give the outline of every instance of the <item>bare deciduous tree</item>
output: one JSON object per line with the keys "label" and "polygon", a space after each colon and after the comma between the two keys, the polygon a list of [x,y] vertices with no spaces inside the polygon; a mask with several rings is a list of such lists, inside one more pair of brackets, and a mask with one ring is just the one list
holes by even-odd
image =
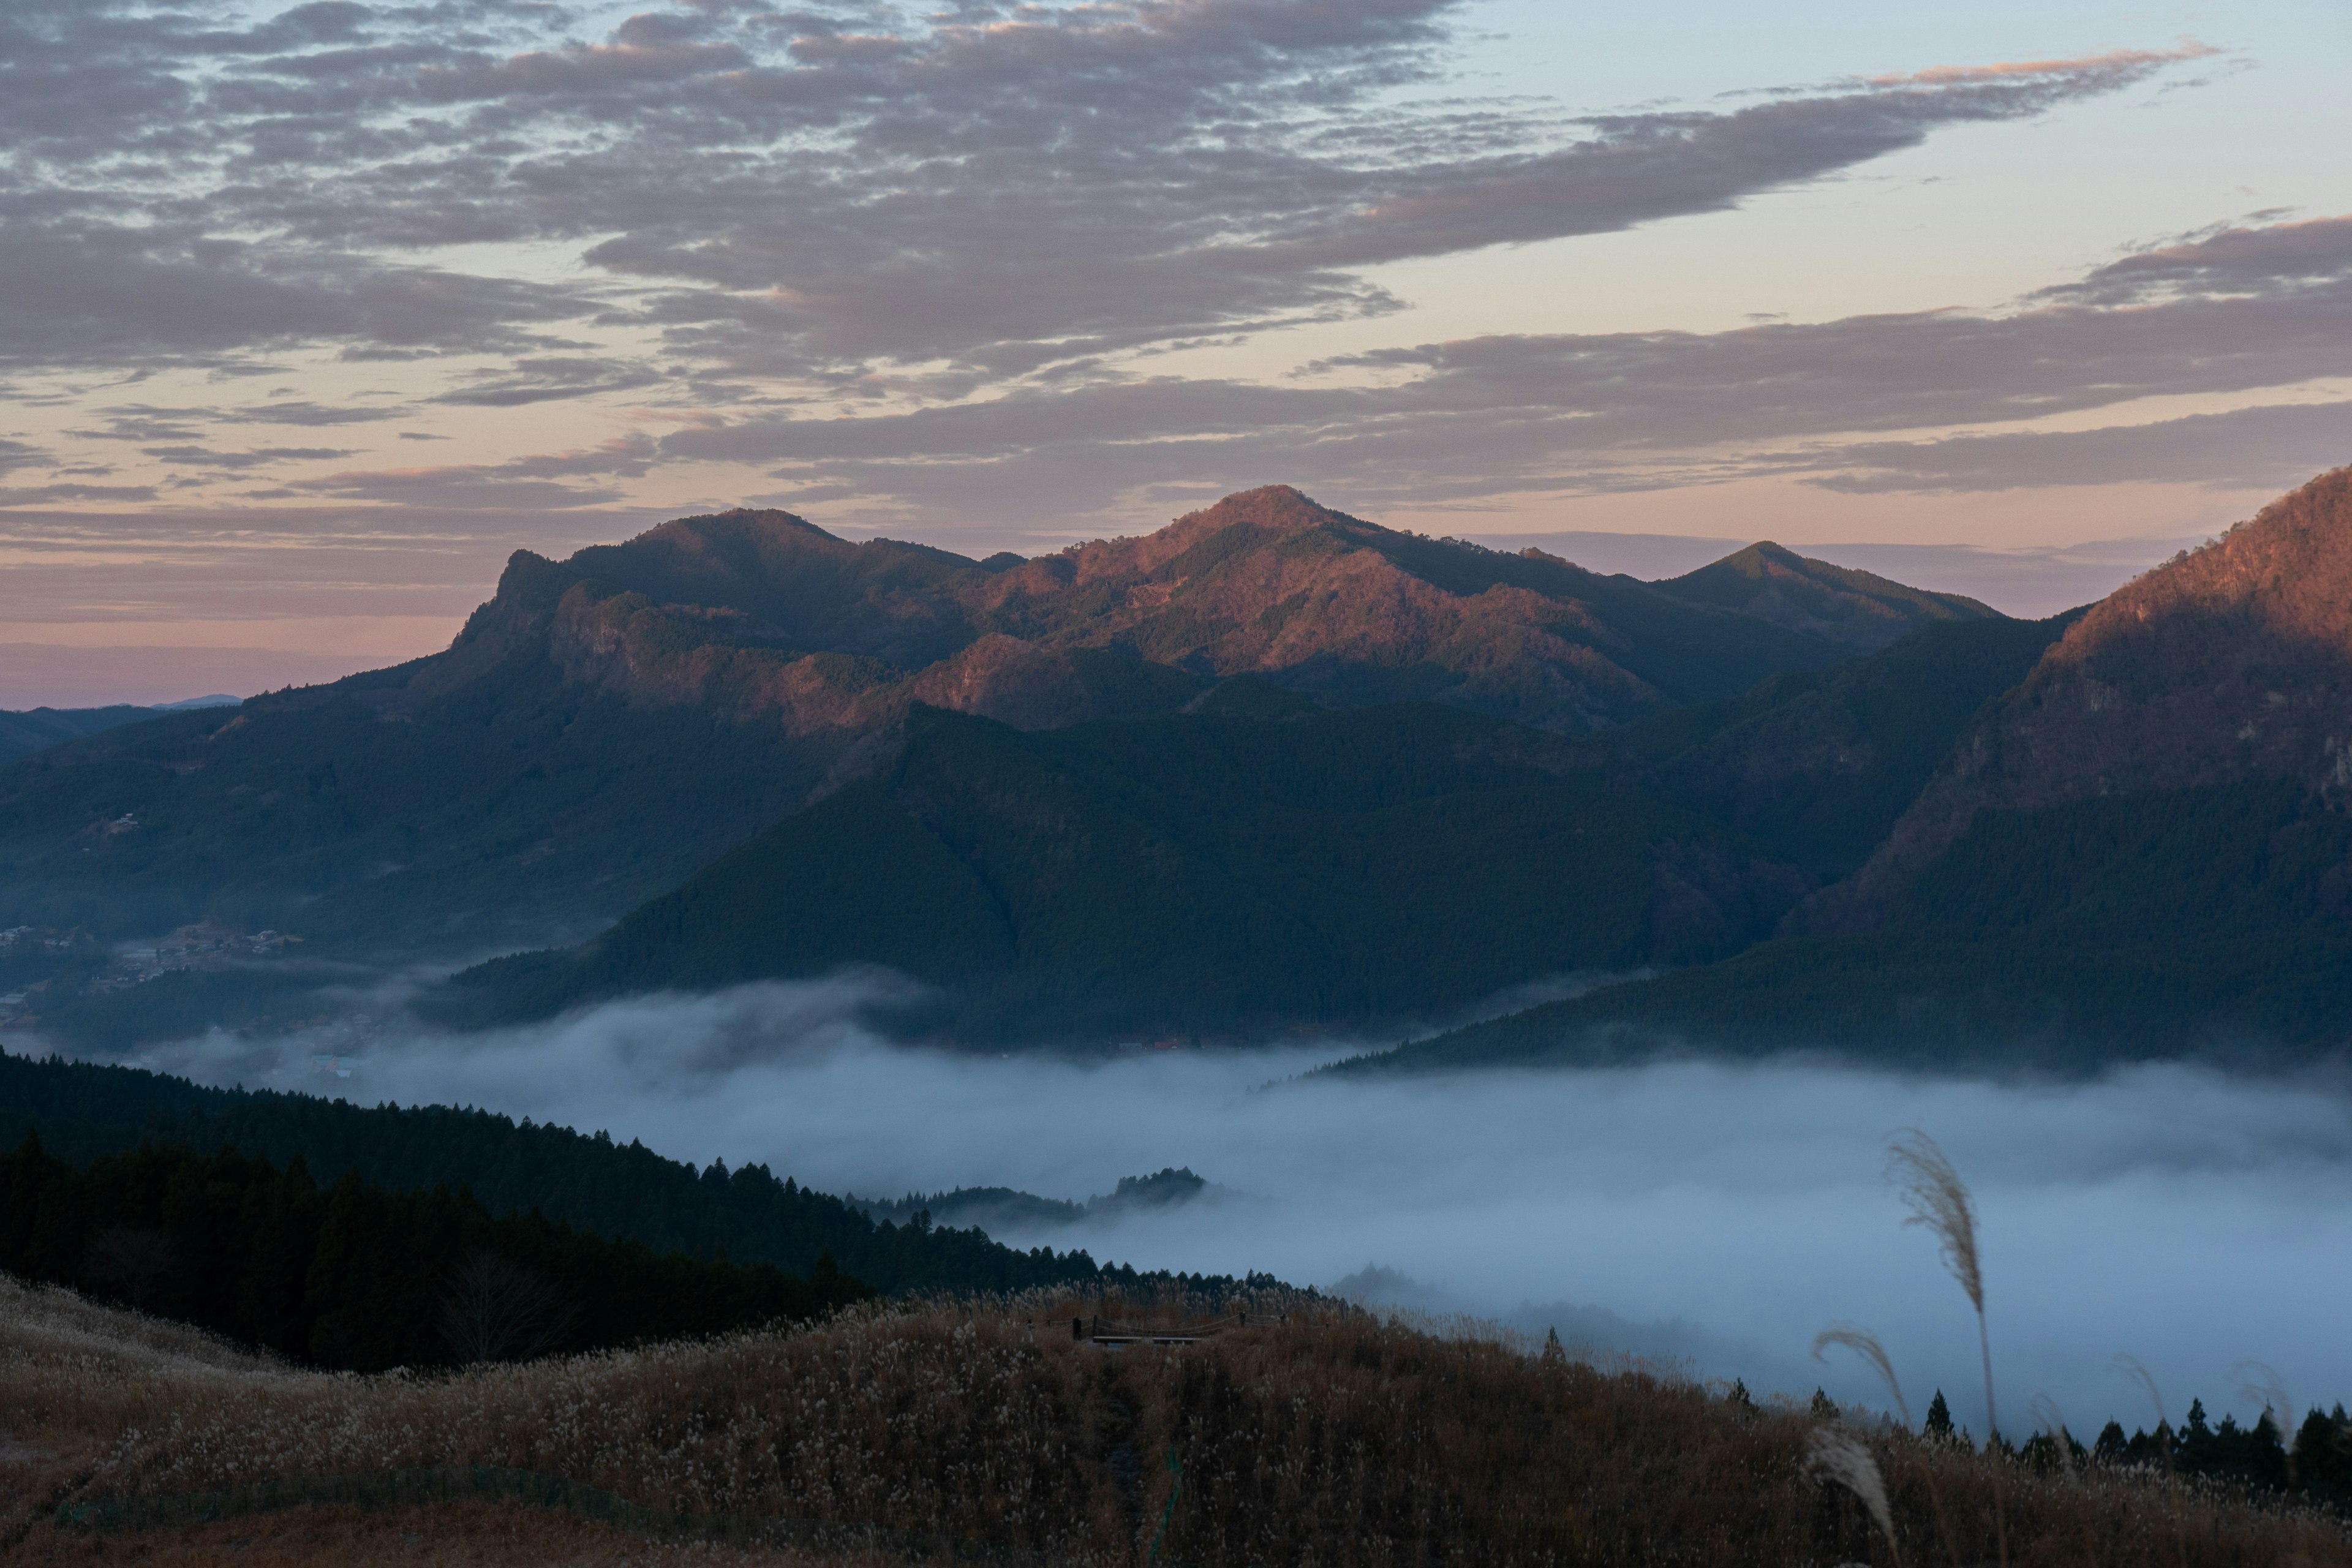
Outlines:
{"label": "bare deciduous tree", "polygon": [[453,1269],[440,1300],[437,1316],[438,1331],[459,1363],[530,1360],[554,1347],[577,1310],[541,1274],[486,1249],[470,1250]]}

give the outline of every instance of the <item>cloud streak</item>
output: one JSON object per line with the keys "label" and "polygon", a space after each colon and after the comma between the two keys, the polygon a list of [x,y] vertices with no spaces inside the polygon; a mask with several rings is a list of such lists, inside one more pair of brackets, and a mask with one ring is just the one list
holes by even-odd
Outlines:
{"label": "cloud streak", "polygon": [[2093,270],[2079,289],[2049,290],[2008,311],[1932,310],[1720,331],[1499,336],[1414,345],[1323,361],[1286,384],[1162,378],[1047,390],[901,413],[822,419],[772,416],[690,425],[663,438],[664,453],[681,458],[775,464],[775,477],[936,504],[1010,505],[1051,482],[1079,504],[1103,505],[1127,487],[1217,476],[1235,484],[1266,474],[1339,489],[1358,505],[1443,503],[1529,490],[1595,494],[1780,476],[1845,491],[1927,492],[2139,480],[2279,489],[2352,456],[2340,404],[2284,404],[2077,433],[2017,432],[1928,438],[1872,438],[1873,433],[2016,424],[2122,408],[2143,398],[2244,395],[2352,374],[2352,219],[2230,230]]}

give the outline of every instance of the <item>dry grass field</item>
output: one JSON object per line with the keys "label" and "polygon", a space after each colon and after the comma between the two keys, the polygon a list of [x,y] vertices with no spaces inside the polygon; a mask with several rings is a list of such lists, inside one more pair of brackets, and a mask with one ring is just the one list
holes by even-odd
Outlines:
{"label": "dry grass field", "polygon": [[[867,1563],[947,1557],[1009,1564],[1769,1564],[1995,1563],[1994,1487],[2002,1489],[2011,1563],[2121,1568],[2352,1563],[2352,1542],[2336,1521],[2265,1509],[2146,1474],[2035,1472],[1868,1426],[1850,1428],[1884,1474],[1895,1538],[1890,1543],[1855,1496],[1806,1464],[1817,1420],[1797,1406],[1750,1407],[1685,1378],[1638,1366],[1598,1366],[1468,1324],[1402,1324],[1304,1300],[1258,1302],[1273,1320],[1195,1345],[1113,1351],[1071,1339],[1074,1312],[1177,1321],[1191,1303],[1021,1300],[868,1308],[808,1329],[446,1373],[361,1377],[296,1371],[176,1327],[0,1279],[0,1556],[10,1562],[189,1563]],[[490,1495],[421,1502],[387,1496],[194,1514],[276,1482],[519,1472],[635,1510],[628,1520]],[[812,1520],[866,1532],[815,1539]]]}

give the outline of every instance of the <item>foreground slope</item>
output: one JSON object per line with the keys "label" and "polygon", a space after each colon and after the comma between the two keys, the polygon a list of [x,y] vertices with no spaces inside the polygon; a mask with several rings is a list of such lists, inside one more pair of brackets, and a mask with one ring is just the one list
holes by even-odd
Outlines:
{"label": "foreground slope", "polygon": [[2352,470],[2336,470],[2279,501],[2214,543],[2144,575],[2080,617],[2016,686],[1985,709],[1855,877],[1827,888],[1789,916],[1784,938],[1720,964],[1601,992],[1417,1045],[1358,1068],[1618,1057],[1677,1045],[1757,1051],[1828,1045],[1883,1058],[1946,1062],[1990,1055],[2063,1068],[2192,1050],[2303,1060],[2352,1037],[2352,820],[2345,813],[2352,722]]}
{"label": "foreground slope", "polygon": [[[311,1561],[348,1561],[373,1517],[392,1516],[426,1542],[499,1541],[475,1562],[572,1562],[583,1533],[572,1510],[665,1537],[665,1562],[696,1551],[698,1534],[729,1555],[791,1547],[790,1562],[969,1559],[1034,1563],[1632,1564],[1871,1563],[1888,1550],[1867,1512],[1805,1463],[1819,1417],[1647,1368],[1611,1370],[1470,1331],[1434,1334],[1311,1300],[1269,1294],[1239,1302],[1048,1295],[849,1314],[803,1332],[751,1334],[437,1376],[321,1376],[239,1354],[187,1331],[0,1279],[0,1428],[12,1434],[0,1533],[31,1560],[241,1561],[304,1540]],[[2086,1468],[1990,1460],[1960,1445],[1859,1426],[1849,1430],[1885,1479],[1890,1524],[1910,1562],[1991,1562],[2000,1541],[2020,1563],[2097,1562],[2118,1568],[2352,1563],[2336,1521],[2247,1499],[2235,1474],[2212,1486],[2171,1485],[2123,1445]],[[1171,1326],[1238,1305],[1251,1317],[1202,1343],[1117,1352],[1071,1338],[1071,1318],[1101,1316]],[[2301,1500],[2328,1501],[2345,1469],[2331,1447],[2342,1425],[2315,1416]],[[2265,1468],[2283,1468],[2274,1439],[2238,1445]],[[509,1508],[503,1532],[458,1510]]]}

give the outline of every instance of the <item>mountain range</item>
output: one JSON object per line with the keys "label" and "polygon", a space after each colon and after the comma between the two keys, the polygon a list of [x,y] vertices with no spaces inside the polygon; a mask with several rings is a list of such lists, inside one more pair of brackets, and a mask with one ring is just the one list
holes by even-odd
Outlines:
{"label": "mountain range", "polygon": [[1973,715],[1865,861],[1791,909],[1777,937],[1724,963],[1607,988],[1353,1063],[1358,1071],[1510,1061],[1612,1059],[1668,1047],[1754,1051],[1819,1046],[1930,1061],[1990,1051],[2047,1066],[2210,1050],[2276,1060],[2341,1053],[2352,1037],[2352,821],[2346,816],[2352,738],[2352,468],[2327,473],[2195,552],[2186,552],[2075,616],[2024,676]]}
{"label": "mountain range", "polygon": [[592,933],[800,805],[846,755],[924,705],[981,716],[1025,731],[1174,711],[1222,677],[1252,672],[1333,705],[1423,700],[1567,734],[1741,690],[1776,670],[1818,668],[1923,620],[1982,618],[1984,606],[1775,553],[1662,585],[1597,575],[1537,552],[1516,556],[1364,524],[1278,487],[1237,495],[1147,537],[1085,544],[1039,560],[968,558],[886,539],[851,544],[786,513],[742,511],[678,521],[558,563],[520,551],[448,650],[403,666],[117,729],[50,748],[0,773],[0,921],[124,939],[201,921],[304,932],[314,954],[447,957]]}
{"label": "mountain range", "polygon": [[[2085,611],[2035,623],[1762,544],[1656,584],[1369,524],[1278,486],[1235,495],[1149,535],[979,561],[884,539],[852,544],[781,511],[688,518],[557,563],[520,552],[448,650],[405,666],[66,742],[0,771],[0,919],[103,943],[196,920],[302,936],[303,959],[275,973],[27,988],[43,1026],[116,1043],[231,1019],[265,1027],[338,965],[509,952],[433,990],[425,1009],[459,1026],[538,1017],[603,997],[884,965],[926,983],[887,1026],[950,1039],[1241,1038],[1279,1029],[1416,1030],[1486,1011],[1531,981],[1633,979],[1417,1043],[1378,1067],[1603,1055],[1683,1041],[1948,1049],[1964,1036],[2167,1048],[2218,1030],[2310,1046],[2347,1014],[2330,982],[2345,865],[2343,662],[2352,648],[2352,519],[2340,470]],[[2153,1034],[2099,1000],[2135,988],[2166,1011]]]}

